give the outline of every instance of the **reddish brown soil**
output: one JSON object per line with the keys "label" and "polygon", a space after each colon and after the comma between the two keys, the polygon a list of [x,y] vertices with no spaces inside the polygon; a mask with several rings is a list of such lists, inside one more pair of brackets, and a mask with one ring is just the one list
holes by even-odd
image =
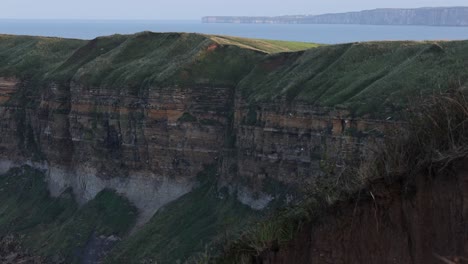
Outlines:
{"label": "reddish brown soil", "polygon": [[210,45],[207,49],[207,51],[213,51],[217,49],[218,47],[218,45],[217,44],[214,44]]}
{"label": "reddish brown soil", "polygon": [[330,210],[327,216],[318,223],[307,225],[289,245],[281,247],[276,252],[270,251],[266,252],[254,262],[263,264],[326,263],[340,264],[363,263],[412,263],[416,264],[429,263],[468,263],[468,160],[463,167],[450,175],[434,177],[421,176],[416,178],[413,184],[401,183],[386,184],[382,182],[373,184],[371,188],[361,192],[360,199],[339,204]]}

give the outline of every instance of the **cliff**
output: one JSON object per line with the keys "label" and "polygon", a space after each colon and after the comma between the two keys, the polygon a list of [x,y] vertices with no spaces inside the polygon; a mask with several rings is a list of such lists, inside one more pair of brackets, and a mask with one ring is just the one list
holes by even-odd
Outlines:
{"label": "cliff", "polygon": [[[393,126],[412,97],[465,84],[467,80],[468,42],[392,42],[358,43],[330,46],[190,34],[145,32],[134,35],[102,37],[90,41],[10,36],[0,36],[0,160],[0,173],[26,164],[42,171],[52,198],[60,198],[71,191],[80,208],[110,192],[139,209],[136,232],[116,254],[121,260],[135,253],[134,262],[150,260],[172,263],[181,255],[185,259],[204,249],[204,243],[194,233],[193,225],[208,226],[203,235],[205,243],[218,239],[225,221],[235,229],[258,210],[283,205],[301,197],[305,188],[315,185],[330,172],[338,173],[344,164],[351,164],[367,153],[365,147],[380,139],[386,129]],[[181,208],[194,208],[206,210],[201,219],[185,218]],[[215,179],[206,184],[199,177],[211,166],[216,167],[208,174]],[[186,245],[181,251],[168,256],[170,246],[179,243]],[[240,212],[241,220],[223,218],[231,209]],[[155,248],[149,248],[152,240],[168,241]],[[120,231],[112,231],[122,237],[128,236],[127,226]],[[93,242],[92,235],[80,248]],[[181,216],[175,220],[167,212]],[[168,226],[167,230],[157,226]]]}
{"label": "cliff", "polygon": [[201,22],[208,23],[245,23],[268,24],[350,24],[373,25],[414,25],[437,26],[468,26],[468,7],[436,7],[434,8],[400,9],[378,9],[355,12],[315,15],[301,15],[289,16],[267,17],[241,17],[215,16],[203,17]]}
{"label": "cliff", "polygon": [[339,203],[327,210],[327,215],[313,224],[304,225],[300,233],[289,243],[283,247],[264,252],[254,263],[392,263],[465,263],[465,257],[468,253],[467,247],[468,239],[467,235],[466,212],[467,173],[466,168],[461,167],[455,172],[449,175],[434,177],[426,175],[420,175],[409,187],[407,182],[403,181],[399,183],[389,184],[384,181],[375,182],[354,199]]}

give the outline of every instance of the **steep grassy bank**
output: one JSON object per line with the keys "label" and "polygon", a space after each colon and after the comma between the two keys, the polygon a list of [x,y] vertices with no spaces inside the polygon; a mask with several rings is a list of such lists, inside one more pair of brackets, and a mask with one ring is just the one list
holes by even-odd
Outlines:
{"label": "steep grassy bank", "polygon": [[197,176],[201,179],[201,185],[197,189],[164,207],[142,228],[118,246],[107,260],[107,263],[184,263],[194,263],[206,253],[210,254],[219,252],[217,246],[234,237],[249,223],[261,214],[242,204],[231,195],[223,191],[219,192],[216,186],[216,177],[217,169],[211,166]]}
{"label": "steep grassy bank", "polygon": [[68,58],[80,47],[86,43],[86,41],[69,39],[38,37],[23,36],[5,35],[0,35],[0,75],[4,77],[15,77],[23,79],[33,79],[37,80],[44,77],[44,75],[62,64]]}
{"label": "steep grassy bank", "polygon": [[381,42],[359,43],[327,46],[315,48],[304,52],[272,55],[256,66],[254,70],[240,82],[239,89],[242,93],[251,103],[266,102],[277,99],[285,98],[288,103],[303,102],[320,106],[349,108],[357,115],[392,113],[403,108],[412,97],[422,94],[429,94],[433,91],[445,91],[450,88],[464,86],[468,80],[468,42],[464,41],[456,42]]}
{"label": "steep grassy bank", "polygon": [[[321,46],[316,44],[247,39],[234,37],[176,33],[159,33],[144,32],[133,35],[118,35],[103,37],[90,41],[2,35],[0,39],[0,75],[5,76],[14,76],[24,79],[36,78],[65,83],[70,81],[93,87],[111,87],[125,90],[136,95],[144,95],[146,90],[176,85],[187,86],[236,86],[251,103],[266,102],[283,98],[288,102],[304,102],[317,105],[349,108],[358,115],[389,112],[403,108],[408,99],[423,92],[443,91],[451,87],[464,85],[468,79],[468,74],[463,69],[467,68],[468,45],[465,41],[441,42],[376,42]],[[31,90],[38,89],[36,84]]]}
{"label": "steep grassy bank", "polygon": [[23,252],[3,252],[4,254],[23,253],[45,259],[45,263],[95,263],[95,261],[106,259],[106,263],[156,263],[196,262],[206,254],[213,254],[219,252],[220,246],[230,239],[237,236],[244,226],[258,218],[260,214],[239,202],[231,195],[216,188],[216,168],[211,166],[199,175],[201,185],[197,189],[164,207],[143,227],[130,236],[128,233],[135,223],[138,212],[128,201],[112,191],[105,190],[98,194],[96,198],[81,207],[76,204],[71,189],[55,199],[49,196],[43,173],[29,167],[15,168],[0,177],[0,197],[2,201],[0,208],[0,237],[14,236],[17,242],[22,245]]}
{"label": "steep grassy bank", "polygon": [[175,84],[190,84],[217,85],[225,84],[234,85],[248,72],[250,67],[266,53],[287,52],[301,50],[318,46],[311,43],[304,43],[246,39],[230,37],[180,33],[161,33],[143,32],[133,35],[116,35],[105,37],[100,37],[90,41],[54,38],[4,35],[0,35],[0,75],[7,77],[14,77],[25,79],[36,77],[35,82],[42,78],[52,81],[64,82],[73,80],[96,86],[152,86]]}

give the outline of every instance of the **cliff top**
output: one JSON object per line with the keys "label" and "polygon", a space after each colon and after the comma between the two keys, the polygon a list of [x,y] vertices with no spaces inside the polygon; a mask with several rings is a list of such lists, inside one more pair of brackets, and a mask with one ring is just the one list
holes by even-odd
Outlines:
{"label": "cliff top", "polygon": [[339,106],[352,110],[356,115],[379,114],[386,112],[393,112],[404,107],[414,97],[425,93],[444,92],[449,89],[466,86],[468,81],[468,41],[398,42],[376,42],[354,43],[320,47],[302,52],[269,55],[251,71],[248,76],[241,81],[238,88],[251,103],[279,100],[285,100],[291,103],[296,103],[300,102],[312,105],[335,107]]}
{"label": "cliff top", "polygon": [[155,85],[187,84],[236,85],[242,76],[246,74],[256,62],[267,53],[296,51],[318,46],[317,44],[281,41],[249,39],[234,37],[181,33],[162,33],[142,32],[132,35],[116,35],[101,37],[88,41],[58,38],[0,35],[0,61],[4,62],[0,67],[0,75],[5,76],[13,76],[21,78],[28,78],[45,79],[57,81],[80,81],[93,86],[140,86],[144,83]]}
{"label": "cliff top", "polygon": [[213,35],[209,35],[210,39],[221,45],[232,45],[237,46],[243,48],[255,50],[267,53],[273,53],[288,52],[299,51],[317,47],[322,45],[321,44],[301,42],[285,41],[276,40],[254,39],[226,36]]}
{"label": "cliff top", "polygon": [[134,95],[144,95],[150,89],[175,86],[236,87],[250,104],[285,100],[290,103],[305,103],[312,105],[350,108],[356,115],[375,114],[403,108],[410,98],[426,92],[441,91],[466,85],[468,80],[468,41],[394,42],[373,42],[323,46],[315,44],[249,39],[234,37],[179,33],[161,33],[143,32],[132,35],[117,35],[102,37],[89,41],[55,38],[0,35],[0,76],[34,80],[34,90],[50,82],[66,84],[71,82],[94,88],[106,87]]}

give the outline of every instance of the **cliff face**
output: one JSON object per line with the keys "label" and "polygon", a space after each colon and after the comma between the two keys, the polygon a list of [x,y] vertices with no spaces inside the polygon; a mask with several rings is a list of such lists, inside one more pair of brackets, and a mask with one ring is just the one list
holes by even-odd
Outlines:
{"label": "cliff face", "polygon": [[[224,183],[230,186],[240,184],[238,195],[239,200],[258,209],[266,207],[272,200],[292,200],[315,184],[317,179],[333,172],[339,174],[340,170],[358,163],[365,153],[366,147],[373,144],[388,129],[396,124],[391,121],[384,121],[352,117],[349,111],[323,107],[315,107],[308,104],[297,104],[289,105],[284,102],[261,103],[254,106],[248,104],[238,96],[235,106],[234,130],[236,142],[232,154],[224,158],[222,179]],[[253,194],[258,198],[255,200]]]}
{"label": "cliff face", "polygon": [[[147,221],[160,207],[190,191],[196,184],[195,176],[208,164],[216,163],[223,145],[228,114],[232,107],[233,91],[231,84],[214,85],[206,83],[202,75],[198,84],[180,86],[176,84],[168,84],[137,91],[129,85],[100,87],[88,83],[88,77],[81,78],[76,76],[69,80],[45,80],[33,95],[27,80],[1,78],[2,101],[7,103],[2,107],[2,150],[3,169],[23,163],[32,163],[49,171],[48,182],[52,194],[57,196],[71,186],[79,201],[83,203],[90,200],[104,188],[114,189],[127,197],[142,210],[142,221]],[[108,40],[98,40],[81,48],[56,71],[58,76],[66,73],[87,56],[92,56],[94,51],[107,44]],[[142,35],[134,41],[164,41],[164,38],[154,38],[150,35]],[[203,51],[217,48],[203,43],[204,38],[194,40]],[[187,63],[193,63],[189,54],[181,53],[181,59]],[[181,72],[182,78],[190,78],[190,73]],[[125,56],[126,52],[117,52],[116,57]],[[170,41],[170,49],[179,48]],[[127,49],[134,43],[126,42]],[[166,44],[162,43],[159,48],[164,49]]]}
{"label": "cliff face", "polygon": [[[238,39],[210,38],[202,35],[141,33],[133,36],[114,36],[86,42],[52,39],[3,37],[0,89],[2,117],[1,121],[2,137],[0,143],[3,170],[26,163],[49,170],[48,181],[52,194],[58,195],[71,186],[81,203],[88,201],[105,188],[114,189],[127,197],[143,211],[143,222],[148,220],[158,208],[188,192],[197,184],[196,175],[207,164],[218,164],[222,167],[219,187],[228,187],[244,203],[256,209],[265,208],[272,200],[290,200],[325,171],[336,170],[359,159],[363,152],[362,147],[377,139],[387,127],[393,125],[392,115],[405,104],[404,97],[437,88],[450,87],[451,82],[464,83],[468,77],[463,70],[466,66],[467,46],[465,42],[417,43],[405,42],[350,44],[317,48],[302,52],[268,55],[260,50],[261,44]],[[262,43],[271,49],[271,43]]]}
{"label": "cliff face", "polygon": [[300,233],[289,245],[282,247],[275,252],[265,252],[262,257],[258,259],[256,263],[291,263],[291,259],[296,263],[443,263],[464,263],[463,257],[468,254],[467,213],[467,187],[468,174],[466,166],[449,175],[434,177],[421,175],[412,183],[408,185],[404,181],[390,185],[382,182],[375,183],[354,200],[338,204],[329,210],[326,216],[317,223],[303,227]]}
{"label": "cliff face", "polygon": [[[412,96],[464,85],[468,79],[468,44],[464,42],[415,43],[411,42],[363,43],[318,47],[310,50],[269,55],[267,51],[288,49],[267,42],[189,34],[158,34],[146,32],[130,36],[114,36],[85,41],[27,37],[0,36],[0,173],[25,164],[29,164],[46,172],[46,181],[51,194],[58,197],[71,188],[77,201],[82,205],[92,200],[104,190],[110,189],[126,198],[140,210],[139,224],[147,223],[162,206],[170,205],[186,208],[197,208],[199,201],[190,201],[190,194],[214,205],[202,207],[214,220],[214,227],[205,233],[215,236],[226,208],[240,208],[228,199],[225,191],[257,211],[277,202],[283,204],[301,196],[302,191],[326,176],[356,163],[366,152],[366,147],[380,138],[385,130],[394,126],[398,111],[403,109]],[[215,177],[216,193],[207,185],[210,195],[190,191],[200,186],[199,173],[211,165],[216,167]],[[153,218],[156,240],[161,224],[167,224],[167,216],[163,212]],[[144,233],[131,242],[133,248],[138,249],[149,234]],[[166,254],[169,243],[160,246],[154,254]],[[195,249],[186,245],[185,252],[178,253],[188,257]],[[192,220],[203,225],[205,219]],[[242,208],[243,215],[253,214]],[[188,228],[183,232],[196,232]]]}
{"label": "cliff face", "polygon": [[323,24],[352,24],[375,25],[416,25],[439,26],[468,26],[468,18],[467,20],[468,11],[468,7],[451,7],[447,8],[430,8],[408,9],[384,9],[368,10],[360,12],[354,12],[339,14],[327,14],[304,18],[304,23]]}
{"label": "cliff face", "polygon": [[287,24],[350,24],[373,25],[415,25],[438,26],[468,26],[468,7],[439,7],[437,8],[398,9],[382,9],[368,10],[357,12],[352,12],[331,14],[313,15],[280,16],[278,17],[225,17],[219,16],[205,17],[201,20],[205,23],[270,23]]}

